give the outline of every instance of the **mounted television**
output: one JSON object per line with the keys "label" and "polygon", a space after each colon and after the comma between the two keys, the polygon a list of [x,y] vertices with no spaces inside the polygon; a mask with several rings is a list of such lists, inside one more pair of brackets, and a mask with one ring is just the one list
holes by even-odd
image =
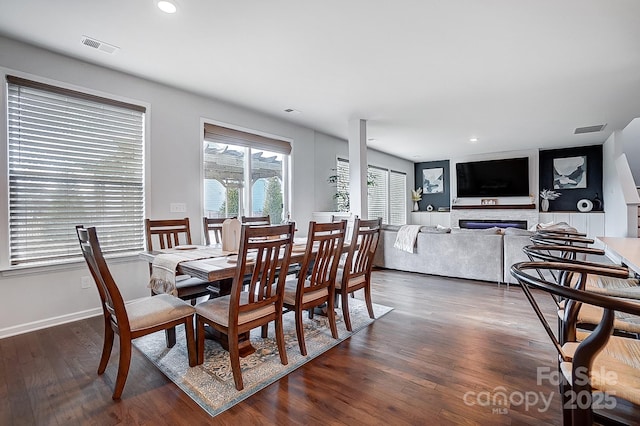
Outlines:
{"label": "mounted television", "polygon": [[457,191],[457,197],[489,197],[526,196],[530,195],[529,186],[529,176],[528,157],[516,158],[459,163],[456,164]]}

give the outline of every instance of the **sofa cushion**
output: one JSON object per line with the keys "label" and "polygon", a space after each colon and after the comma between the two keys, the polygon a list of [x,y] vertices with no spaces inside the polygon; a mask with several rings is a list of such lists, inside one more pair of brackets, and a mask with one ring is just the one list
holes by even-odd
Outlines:
{"label": "sofa cushion", "polygon": [[456,234],[460,233],[479,234],[502,234],[503,232],[502,228],[496,227],[490,227],[492,228],[478,229],[456,228],[451,228],[451,233]]}
{"label": "sofa cushion", "polygon": [[515,235],[530,236],[534,235],[534,232],[524,229],[517,228],[513,227],[509,227],[504,230],[504,235]]}
{"label": "sofa cushion", "polygon": [[452,229],[439,225],[437,226],[423,226],[420,228],[420,232],[423,233],[439,233],[437,234],[446,233],[450,233]]}
{"label": "sofa cushion", "polygon": [[381,229],[396,232],[400,230],[401,225],[397,225],[383,224]]}
{"label": "sofa cushion", "polygon": [[536,230],[546,229],[547,230],[555,230],[568,231],[577,232],[577,229],[569,225],[569,224],[565,222],[561,222],[555,223],[551,222],[549,223],[540,223],[536,225]]}

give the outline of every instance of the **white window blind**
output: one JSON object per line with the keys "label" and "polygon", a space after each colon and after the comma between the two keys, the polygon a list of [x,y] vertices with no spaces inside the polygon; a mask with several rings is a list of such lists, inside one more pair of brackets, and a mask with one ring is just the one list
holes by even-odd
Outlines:
{"label": "white window blind", "polygon": [[337,158],[337,162],[336,173],[337,177],[336,184],[336,193],[335,195],[337,207],[337,211],[342,212],[346,212],[350,211],[349,194],[349,182],[350,178],[349,173],[349,163],[347,159]]}
{"label": "white window blind", "polygon": [[145,111],[142,107],[26,80],[8,75],[8,134],[10,265],[30,265],[56,263],[81,256],[75,228],[79,224],[98,227],[102,250],[108,254],[138,251],[144,249],[144,171],[143,156]]}
{"label": "white window blind", "polygon": [[407,199],[406,174],[401,172],[391,170],[390,173],[390,190],[389,192],[390,202],[389,206],[390,210],[390,224],[395,225],[402,225],[407,223],[406,218],[406,201]]}
{"label": "white window blind", "polygon": [[388,218],[388,171],[377,167],[369,166],[368,171],[369,176],[373,178],[374,185],[369,188],[368,217],[371,219],[382,217],[382,222],[386,224],[389,223]]}

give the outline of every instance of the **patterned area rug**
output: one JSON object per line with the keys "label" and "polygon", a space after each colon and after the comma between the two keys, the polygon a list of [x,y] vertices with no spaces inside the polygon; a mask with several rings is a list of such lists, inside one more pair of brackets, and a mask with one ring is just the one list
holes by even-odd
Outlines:
{"label": "patterned area rug", "polygon": [[[205,364],[192,368],[188,368],[188,359],[183,327],[177,327],[177,344],[171,350],[166,347],[164,333],[155,333],[135,340],[134,345],[148,357],[160,370],[212,416],[216,415],[245,399],[333,347],[369,325],[375,320],[370,319],[364,301],[350,298],[349,303],[353,332],[348,332],[345,328],[340,309],[336,310],[339,339],[332,339],[327,317],[317,315],[311,320],[304,314],[305,340],[308,354],[305,358],[300,353],[295,331],[295,320],[292,311],[284,315],[284,327],[288,361],[287,366],[281,364],[275,340],[274,325],[270,324],[268,338],[262,339],[260,335],[260,329],[252,330],[251,341],[257,351],[253,354],[241,359],[244,387],[243,391],[236,391],[228,354],[217,342],[209,340],[205,342]],[[392,308],[374,304],[374,313],[377,320],[393,309]]]}

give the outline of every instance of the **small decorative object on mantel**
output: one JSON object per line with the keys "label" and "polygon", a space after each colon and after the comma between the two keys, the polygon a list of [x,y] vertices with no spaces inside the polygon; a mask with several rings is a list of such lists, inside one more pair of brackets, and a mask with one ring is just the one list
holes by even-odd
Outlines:
{"label": "small decorative object on mantel", "polygon": [[594,199],[592,200],[593,202],[593,209],[596,211],[602,211],[603,204],[602,201],[599,197],[598,193],[596,193]]}
{"label": "small decorative object on mantel", "polygon": [[423,188],[417,188],[419,189],[411,190],[412,194],[411,198],[414,203],[413,210],[414,211],[418,211],[419,209],[418,201],[422,199],[421,195],[422,195]]}
{"label": "small decorative object on mantel", "polygon": [[593,208],[593,203],[591,200],[587,199],[582,199],[577,202],[577,207],[580,212],[590,212]]}
{"label": "small decorative object on mantel", "polygon": [[427,204],[426,211],[428,212],[432,212],[434,210],[434,206],[430,204],[428,206]]}
{"label": "small decorative object on mantel", "polygon": [[545,187],[540,193],[541,202],[540,203],[541,210],[544,212],[547,212],[549,208],[549,202],[550,200],[554,200],[561,196],[562,195],[558,192],[553,190],[546,189]]}
{"label": "small decorative object on mantel", "polygon": [[481,199],[481,205],[486,206],[498,205],[498,199],[494,198],[490,198],[492,199]]}

